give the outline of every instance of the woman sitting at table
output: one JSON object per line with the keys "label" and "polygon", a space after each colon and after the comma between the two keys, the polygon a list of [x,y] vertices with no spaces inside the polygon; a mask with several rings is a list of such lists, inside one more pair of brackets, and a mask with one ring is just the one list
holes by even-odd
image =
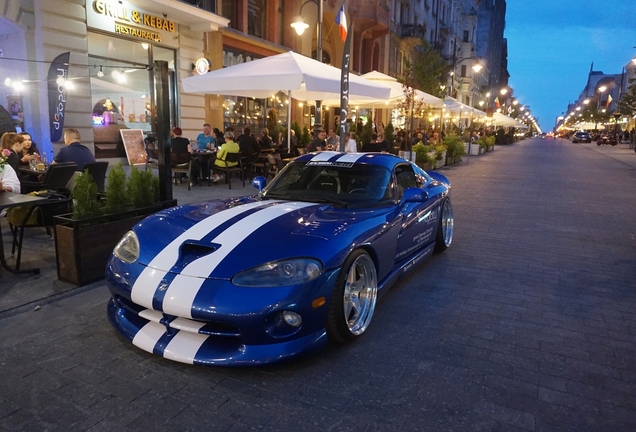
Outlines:
{"label": "woman sitting at table", "polygon": [[[222,171],[224,171],[226,167],[226,155],[229,153],[240,153],[240,148],[238,144],[234,140],[234,133],[229,131],[224,134],[225,142],[217,152],[216,157],[213,168],[214,171],[220,171],[221,174],[216,173],[212,175],[212,181],[216,183],[224,178]],[[238,162],[227,162],[227,167],[232,167],[238,165]]]}
{"label": "woman sitting at table", "polygon": [[24,138],[22,152],[18,155],[21,156],[20,162],[20,166],[28,166],[32,160],[38,160],[40,154],[35,143],[33,142],[30,134],[26,132],[22,132],[20,135]]}
{"label": "woman sitting at table", "polygon": [[263,128],[261,132],[262,134],[259,144],[261,150],[269,150],[273,148],[273,143],[271,137],[269,136],[269,132],[268,128]]}
{"label": "woman sitting at table", "polygon": [[0,140],[2,149],[7,149],[11,152],[7,159],[7,162],[17,174],[20,162],[22,151],[24,139],[20,134],[12,132],[8,132],[3,134]]}

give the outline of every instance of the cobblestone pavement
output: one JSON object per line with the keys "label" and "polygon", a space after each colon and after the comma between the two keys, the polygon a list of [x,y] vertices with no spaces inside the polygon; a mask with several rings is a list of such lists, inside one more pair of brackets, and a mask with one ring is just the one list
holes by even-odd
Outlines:
{"label": "cobblestone pavement", "polygon": [[455,237],[451,249],[421,265],[415,274],[399,283],[379,302],[374,321],[362,339],[348,346],[331,346],[315,355],[274,366],[249,369],[202,368],[178,364],[145,353],[122,341],[106,321],[105,310],[108,293],[102,283],[34,310],[0,317],[0,430],[99,431],[326,431],[627,431],[636,429],[636,252],[634,213],[636,209],[636,156],[632,151],[573,144],[565,140],[528,139],[443,169],[454,185]]}

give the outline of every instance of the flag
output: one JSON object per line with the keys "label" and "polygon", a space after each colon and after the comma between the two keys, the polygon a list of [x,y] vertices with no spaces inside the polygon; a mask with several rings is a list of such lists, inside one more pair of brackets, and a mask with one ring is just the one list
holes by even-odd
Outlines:
{"label": "flag", "polygon": [[613,100],[611,95],[608,95],[607,101],[606,103],[606,107],[607,109],[612,101]]}
{"label": "flag", "polygon": [[339,26],[339,35],[341,39],[343,42],[346,40],[348,31],[347,25],[347,21],[344,6],[344,1],[343,4],[336,16],[336,20],[335,21]]}
{"label": "flag", "polygon": [[500,108],[501,104],[500,106],[500,102],[497,96],[494,101],[495,104],[497,108]]}

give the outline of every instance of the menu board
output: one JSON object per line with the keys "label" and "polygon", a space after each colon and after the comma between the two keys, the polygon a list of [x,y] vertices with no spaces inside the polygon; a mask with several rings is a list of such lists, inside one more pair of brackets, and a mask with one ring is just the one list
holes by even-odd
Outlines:
{"label": "menu board", "polygon": [[128,161],[131,166],[134,165],[146,164],[147,160],[147,153],[145,148],[143,130],[139,129],[121,129],[120,132]]}

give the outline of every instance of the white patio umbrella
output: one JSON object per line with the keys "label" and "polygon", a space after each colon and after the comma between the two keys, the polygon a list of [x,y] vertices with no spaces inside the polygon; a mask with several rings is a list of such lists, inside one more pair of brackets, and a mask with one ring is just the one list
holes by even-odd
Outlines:
{"label": "white patio umbrella", "polygon": [[[383,105],[393,106],[405,97],[402,84],[395,78],[377,71],[373,71],[362,75],[358,78],[363,78],[373,83],[376,83],[390,88],[390,94],[388,98],[372,100],[367,98],[357,98],[353,94],[349,101],[349,106],[357,106],[363,108],[375,107]],[[442,99],[416,89],[415,92],[417,99],[432,108],[443,108],[443,103]],[[339,105],[340,101],[335,99],[323,100],[323,104],[329,106],[335,106]]]}
{"label": "white patio umbrella", "polygon": [[[341,87],[341,71],[342,70],[290,51],[284,53],[216,70],[203,75],[189,77],[182,80],[183,90],[189,93],[200,93],[263,98],[267,98],[280,91],[286,91],[290,99],[288,106],[288,121],[291,117],[291,98],[307,101],[314,100],[337,99],[339,102]],[[390,87],[363,79],[350,73],[349,80],[349,98],[385,99],[390,97]],[[288,124],[287,142],[291,146],[290,128]]]}
{"label": "white patio umbrella", "polygon": [[[290,51],[284,53],[216,70],[203,75],[189,77],[182,80],[184,91],[190,93],[202,93],[263,98],[267,98],[279,91],[288,92],[292,98],[305,101],[312,100],[340,99],[341,71],[342,70]],[[391,91],[387,86],[369,81],[352,74],[349,78],[349,93],[351,98],[388,99]]]}
{"label": "white patio umbrella", "polygon": [[451,97],[447,96],[444,100],[444,107],[446,111],[451,112],[455,112],[459,114],[459,118],[461,122],[462,114],[466,114],[462,118],[470,118],[471,122],[476,118],[486,117],[486,113],[478,109],[462,103]]}
{"label": "white patio umbrella", "polygon": [[494,125],[496,126],[511,127],[509,126],[515,127],[519,127],[519,128],[523,127],[527,128],[528,127],[519,122],[515,119],[499,112],[494,112],[492,117]]}

